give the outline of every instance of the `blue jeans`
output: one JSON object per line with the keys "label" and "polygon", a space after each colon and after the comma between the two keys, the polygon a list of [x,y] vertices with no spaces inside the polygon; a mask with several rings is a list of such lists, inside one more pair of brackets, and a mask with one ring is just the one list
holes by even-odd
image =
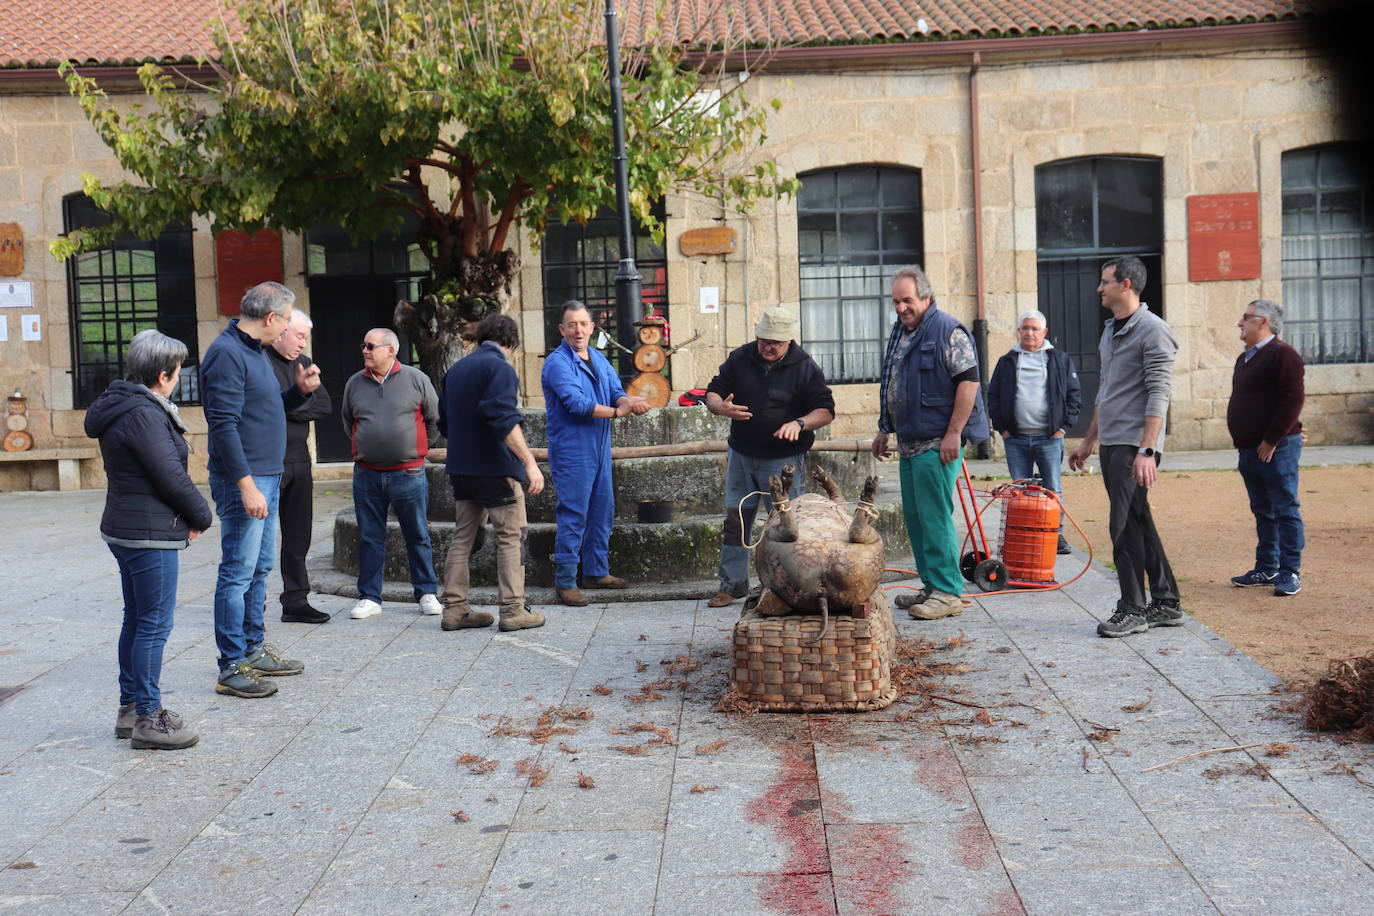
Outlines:
{"label": "blue jeans", "polygon": [[179,566],[178,550],[171,549],[134,548],[108,544],[119,566],[124,603],[123,623],[118,643],[120,705],[134,703],[137,715],[151,715],[162,707],[159,683],[164,647],[173,625],[173,611],[176,603]]}
{"label": "blue jeans", "polygon": [[[743,545],[753,527],[756,512],[761,507],[766,514],[771,512],[772,504],[768,481],[769,477],[779,475],[783,467],[789,465],[794,468],[794,480],[789,495],[796,498],[802,491],[805,467],[805,453],[779,459],[760,459],[729,449],[725,485],[725,513],[720,564],[718,572],[721,591],[736,597],[747,595],[749,588],[749,549]],[[740,508],[740,500],[755,490],[766,495],[750,495]]]}
{"label": "blue jeans", "polygon": [[423,595],[437,593],[437,582],[427,521],[428,491],[427,477],[423,468],[387,471],[373,470],[354,464],[353,493],[359,536],[359,563],[358,586],[360,597],[380,603],[386,554],[387,516],[389,507],[395,512],[405,541],[411,582],[416,600]]}
{"label": "blue jeans", "polygon": [[1043,487],[1058,494],[1062,492],[1060,480],[1064,449],[1064,437],[1015,435],[1003,437],[1008,469],[1013,480],[1029,478],[1034,474],[1040,477]]}
{"label": "blue jeans", "polygon": [[264,613],[267,577],[274,566],[280,475],[253,476],[254,483],[267,500],[268,512],[264,519],[254,519],[244,509],[237,481],[212,472],[208,480],[220,522],[221,559],[216,582],[214,605],[215,631],[220,670],[224,671],[243,661],[265,641]]}
{"label": "blue jeans", "polygon": [[1258,540],[1256,551],[1255,569],[1297,574],[1301,570],[1301,551],[1305,545],[1305,535],[1298,494],[1299,464],[1302,448],[1301,433],[1283,437],[1268,463],[1259,460],[1257,449],[1239,449],[1238,467],[1249,496],[1251,510],[1255,517]]}

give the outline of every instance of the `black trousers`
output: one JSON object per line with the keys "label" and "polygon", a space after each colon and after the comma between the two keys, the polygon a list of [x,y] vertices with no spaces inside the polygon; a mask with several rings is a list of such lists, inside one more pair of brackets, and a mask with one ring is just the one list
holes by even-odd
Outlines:
{"label": "black trousers", "polygon": [[282,538],[279,566],[283,583],[280,601],[284,610],[294,609],[306,604],[310,588],[306,566],[306,557],[312,541],[313,501],[311,466],[308,462],[287,461],[284,466],[280,491],[278,515]]}
{"label": "black trousers", "polygon": [[1109,527],[1122,602],[1142,610],[1147,604],[1144,580],[1148,578],[1150,596],[1157,600],[1179,600],[1178,586],[1155,525],[1148,501],[1148,489],[1138,485],[1132,472],[1138,448],[1130,445],[1115,445],[1101,447],[1100,457],[1103,478],[1110,504]]}

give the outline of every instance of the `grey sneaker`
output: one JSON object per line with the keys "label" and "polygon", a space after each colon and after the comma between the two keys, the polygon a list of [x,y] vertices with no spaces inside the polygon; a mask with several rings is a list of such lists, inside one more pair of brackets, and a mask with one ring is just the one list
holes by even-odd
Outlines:
{"label": "grey sneaker", "polygon": [[115,728],[115,735],[117,739],[125,739],[130,738],[136,719],[135,704],[131,703],[119,706]]}
{"label": "grey sneaker", "polygon": [[1171,627],[1184,625],[1185,617],[1178,600],[1168,600],[1152,599],[1150,603],[1146,608],[1144,615],[1149,627]]}
{"label": "grey sneaker", "polygon": [[304,663],[299,660],[282,658],[269,644],[264,644],[249,655],[246,661],[259,675],[278,676],[288,676],[300,674],[304,669]]}
{"label": "grey sneaker", "polygon": [[909,616],[915,619],[926,620],[939,619],[961,615],[964,609],[964,603],[962,597],[939,591],[932,591],[925,601],[910,607],[907,611]]}
{"label": "grey sneaker", "polygon": [[245,698],[259,698],[271,696],[279,690],[276,685],[262,680],[256,670],[245,660],[220,673],[215,689],[217,693]]}
{"label": "grey sneaker", "polygon": [[180,716],[166,709],[159,709],[153,715],[137,717],[131,734],[131,748],[138,749],[173,750],[191,747],[198,742],[198,734],[192,729],[184,724]]}
{"label": "grey sneaker", "polygon": [[1109,620],[1098,625],[1097,632],[1099,636],[1107,638],[1117,638],[1148,631],[1150,625],[1147,620],[1143,609],[1136,608],[1123,602],[1119,602],[1113,615]]}
{"label": "grey sneaker", "polygon": [[896,596],[893,603],[896,608],[905,610],[923,603],[931,596],[933,589],[928,587],[924,587],[918,591],[908,591]]}

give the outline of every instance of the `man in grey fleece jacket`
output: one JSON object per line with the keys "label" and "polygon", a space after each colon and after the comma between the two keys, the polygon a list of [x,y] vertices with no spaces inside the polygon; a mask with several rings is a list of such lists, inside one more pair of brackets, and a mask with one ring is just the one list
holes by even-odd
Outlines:
{"label": "man in grey fleece jacket", "polygon": [[[1081,470],[1097,444],[1101,444],[1101,467],[1110,505],[1109,528],[1121,594],[1112,618],[1097,627],[1100,637],[1122,637],[1160,626],[1177,626],[1183,623],[1177,583],[1157,531],[1148,502],[1148,489],[1156,484],[1178,343],[1168,325],[1139,300],[1146,281],[1146,269],[1138,257],[1122,256],[1105,262],[1098,290],[1102,305],[1114,315],[1106,322],[1099,346],[1101,373],[1096,405],[1090,428],[1069,459],[1070,469]],[[1146,603],[1144,581],[1148,576],[1150,600]]]}

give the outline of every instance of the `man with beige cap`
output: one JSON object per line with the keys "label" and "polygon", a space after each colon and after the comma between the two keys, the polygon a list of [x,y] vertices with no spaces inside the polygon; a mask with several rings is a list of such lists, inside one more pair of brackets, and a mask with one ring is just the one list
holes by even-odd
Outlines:
{"label": "man with beige cap", "polygon": [[792,495],[796,496],[802,486],[805,455],[814,443],[814,431],[834,421],[834,400],[821,368],[795,341],[800,326],[797,317],[786,308],[776,306],[765,309],[756,327],[756,340],[732,350],[707,388],[705,405],[712,413],[731,419],[725,490],[725,517],[719,574],[721,590],[707,602],[713,607],[723,607],[749,592],[749,553],[744,544],[760,505],[766,513],[772,510],[767,481],[787,465],[795,467]]}

